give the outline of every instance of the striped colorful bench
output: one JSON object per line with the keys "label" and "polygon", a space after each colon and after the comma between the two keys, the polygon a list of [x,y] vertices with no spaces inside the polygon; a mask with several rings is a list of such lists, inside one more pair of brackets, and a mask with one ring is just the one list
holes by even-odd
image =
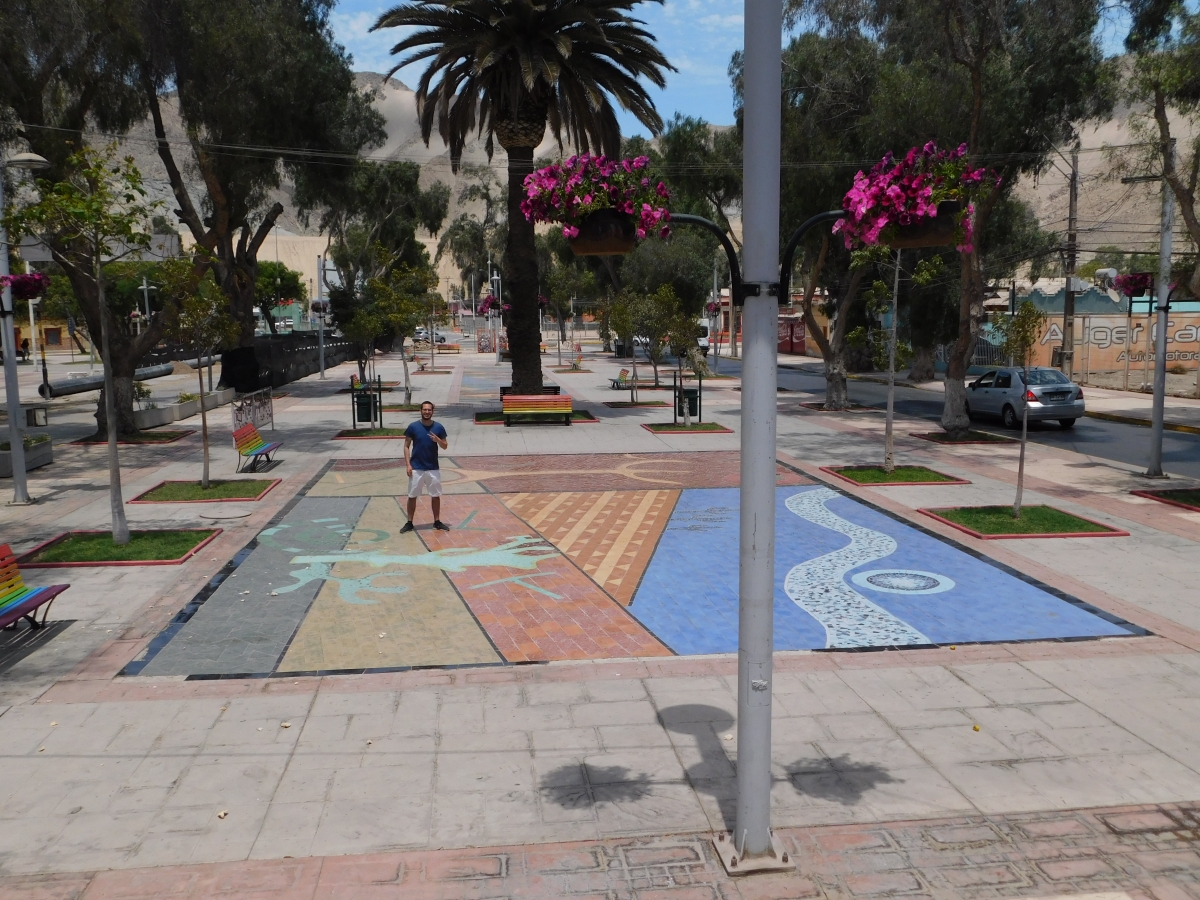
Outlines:
{"label": "striped colorful bench", "polygon": [[570,426],[573,412],[572,399],[569,395],[527,395],[507,394],[502,397],[503,414],[505,426],[510,426],[514,417],[562,419],[565,425]]}
{"label": "striped colorful bench", "polygon": [[[0,545],[0,627],[11,628],[23,617],[29,621],[31,629],[44,627],[50,606],[53,600],[71,585],[65,584],[34,588],[25,585],[14,555],[9,544]],[[37,620],[36,610],[44,605],[40,624]]]}
{"label": "striped colorful bench", "polygon": [[250,463],[245,471],[253,472],[257,471],[258,462],[260,457],[265,457],[267,462],[271,463],[270,454],[282,446],[282,442],[265,442],[253,424],[247,424],[233,432],[233,438],[240,458],[237,472],[243,471],[241,467],[241,459],[250,459]]}

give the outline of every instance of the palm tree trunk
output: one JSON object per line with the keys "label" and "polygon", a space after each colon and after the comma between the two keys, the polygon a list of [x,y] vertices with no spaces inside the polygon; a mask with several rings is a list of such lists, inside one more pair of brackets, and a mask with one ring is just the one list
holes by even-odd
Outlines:
{"label": "palm tree trunk", "polygon": [[540,341],[539,314],[537,302],[538,282],[534,224],[521,212],[520,204],[525,199],[524,180],[533,170],[533,147],[514,147],[506,147],[508,154],[508,237],[502,264],[506,278],[507,299],[512,308],[508,316],[508,336],[512,367],[512,385],[515,393],[536,394],[541,392]]}
{"label": "palm tree trunk", "polygon": [[117,411],[110,348],[108,314],[100,255],[103,244],[98,238],[94,245],[93,270],[99,303],[102,347],[102,358],[106,404],[107,440],[110,486],[110,500],[113,542],[117,545],[129,544],[130,534],[124,511],[117,443],[118,436]]}

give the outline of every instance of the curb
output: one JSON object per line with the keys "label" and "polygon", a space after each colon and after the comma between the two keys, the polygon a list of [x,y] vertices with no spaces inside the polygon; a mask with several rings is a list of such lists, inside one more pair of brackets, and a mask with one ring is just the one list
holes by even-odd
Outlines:
{"label": "curb", "polygon": [[[1091,411],[1085,411],[1084,416],[1104,420],[1144,427],[1152,427],[1153,423],[1148,419],[1111,413]],[[1200,434],[1200,427],[1185,424],[1164,422],[1163,426],[1164,430],[1192,434]]]}

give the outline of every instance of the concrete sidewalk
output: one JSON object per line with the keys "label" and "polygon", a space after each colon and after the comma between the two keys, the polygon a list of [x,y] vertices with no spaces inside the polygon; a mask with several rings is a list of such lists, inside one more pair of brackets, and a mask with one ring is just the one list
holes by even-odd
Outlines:
{"label": "concrete sidewalk", "polygon": [[[673,656],[315,676],[208,679],[119,675],[217,573],[337,459],[382,460],[400,455],[400,442],[331,440],[349,421],[349,398],[337,392],[353,369],[342,365],[323,384],[313,376],[291,386],[275,408],[283,483],[258,503],[127,507],[133,527],[217,524],[225,531],[203,554],[181,566],[28,570],[30,583],[73,582],[51,617],[72,623],[37,645],[2,656],[0,739],[7,778],[0,782],[0,895],[65,897],[212,896],[222,892],[267,897],[384,896],[828,897],[873,896],[998,897],[1114,892],[1157,900],[1197,897],[1196,803],[1200,795],[1200,591],[1194,574],[1200,515],[1129,494],[1143,483],[1126,467],[1035,444],[1027,449],[1027,503],[1047,502],[1124,529],[1129,538],[976,542],[916,512],[928,506],[1011,502],[1017,452],[1008,446],[943,447],[907,436],[929,424],[899,420],[897,455],[968,479],[963,486],[840,488],[864,502],[1152,634],[1080,641],[1035,641],[873,652],[792,651],[776,655],[773,817],[800,864],[796,875],[730,881],[719,872],[703,835],[731,827],[736,758],[736,656]],[[444,375],[414,375],[418,399],[433,399],[451,434],[451,454],[484,469],[492,458],[572,453],[645,454],[737,450],[740,396],[736,380],[706,387],[705,411],[735,434],[655,436],[639,426],[669,418],[669,409],[610,409],[617,361],[592,352],[585,374],[552,375],[600,424],[517,428],[473,425],[473,412],[493,408],[507,369],[468,352]],[[64,445],[54,464],[30,475],[37,506],[0,509],[2,537],[20,550],[67,528],[104,528],[108,504],[103,449]],[[830,481],[819,465],[874,462],[882,455],[882,415],[810,413],[784,394],[778,427],[781,461],[820,484]],[[165,478],[195,478],[201,447],[195,436],[163,447],[121,447],[127,498]],[[227,417],[213,415],[214,472],[233,473]],[[60,417],[63,432],[86,433],[87,410]],[[384,358],[378,372],[394,380],[400,362]]]}

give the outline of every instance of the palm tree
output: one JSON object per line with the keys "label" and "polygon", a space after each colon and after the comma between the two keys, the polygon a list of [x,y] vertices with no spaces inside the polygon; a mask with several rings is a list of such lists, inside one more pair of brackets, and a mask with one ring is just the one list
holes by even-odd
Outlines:
{"label": "palm tree", "polygon": [[413,27],[419,29],[392,47],[392,55],[408,53],[386,76],[417,61],[430,60],[416,91],[422,134],[427,146],[434,127],[449,146],[452,166],[457,171],[465,144],[473,131],[484,137],[489,158],[497,140],[508,156],[508,236],[502,265],[507,297],[512,306],[508,330],[513,367],[512,384],[517,392],[537,392],[541,387],[538,277],[533,224],[520,212],[524,180],[533,170],[533,154],[549,125],[561,148],[564,139],[581,152],[619,153],[620,135],[613,99],[656,135],[663,123],[639,77],[661,88],[665,86],[664,70],[673,70],[639,20],[627,15],[637,0],[417,0],[386,11],[372,28]]}

